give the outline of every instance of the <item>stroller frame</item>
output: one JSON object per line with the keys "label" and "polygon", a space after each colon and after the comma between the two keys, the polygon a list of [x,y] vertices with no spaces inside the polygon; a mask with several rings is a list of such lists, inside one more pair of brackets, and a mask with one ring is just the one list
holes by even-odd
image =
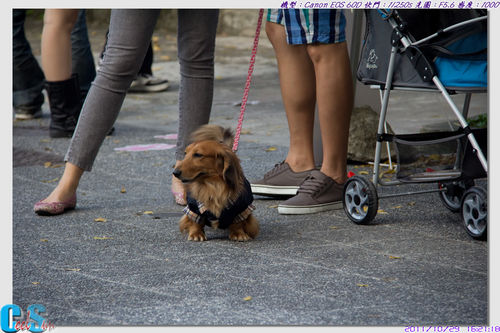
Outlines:
{"label": "stroller frame", "polygon": [[[419,45],[436,37],[441,33],[451,31],[487,19],[487,16],[475,18],[449,26],[441,31],[413,42],[403,31],[404,25],[396,10],[378,10],[382,15],[382,19],[386,20],[392,28],[391,45],[391,50],[385,84],[371,86],[380,88],[381,108],[378,126],[372,179],[371,183],[362,177],[358,176],[351,177],[346,183],[344,189],[344,209],[351,220],[358,224],[368,224],[375,216],[378,209],[378,199],[407,195],[439,192],[446,207],[453,211],[461,210],[466,230],[473,238],[484,239],[486,235],[485,218],[487,195],[484,189],[466,184],[449,183],[450,188],[442,184],[435,190],[427,190],[385,195],[378,197],[376,187],[378,185],[385,186],[398,185],[407,183],[397,179],[386,181],[379,176],[382,146],[383,141],[387,142],[389,164],[392,169],[391,153],[390,153],[386,119],[391,90],[428,91],[441,93],[458,120],[463,131],[471,145],[475,154],[487,175],[488,169],[487,161],[466,119],[468,114],[472,93],[464,90],[465,96],[463,108],[461,112],[451,98],[450,93],[432,69],[432,65],[418,49]],[[433,82],[437,90],[432,88],[404,87],[393,87],[393,77],[395,70],[395,59],[398,52],[403,53],[412,48],[412,53],[407,55],[424,82]],[[442,181],[451,181],[460,177],[461,171],[452,170],[447,172],[441,172],[437,175],[425,176],[421,180],[425,182]],[[454,198],[447,196],[450,192],[453,197],[457,196],[458,191],[460,195],[459,202],[453,202]],[[460,157],[456,159],[455,168],[459,166]],[[418,62],[414,62],[415,48]],[[462,92],[455,88],[452,93]],[[461,153],[459,148],[457,155]]]}

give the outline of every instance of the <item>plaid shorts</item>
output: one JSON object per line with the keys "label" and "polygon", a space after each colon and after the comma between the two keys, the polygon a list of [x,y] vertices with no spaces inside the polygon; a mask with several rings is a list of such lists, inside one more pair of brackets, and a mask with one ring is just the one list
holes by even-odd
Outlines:
{"label": "plaid shorts", "polygon": [[295,45],[319,43],[323,43],[327,44],[345,42],[345,30],[346,20],[342,10],[330,9],[268,9],[267,17],[267,21],[284,25],[286,32],[288,44]]}

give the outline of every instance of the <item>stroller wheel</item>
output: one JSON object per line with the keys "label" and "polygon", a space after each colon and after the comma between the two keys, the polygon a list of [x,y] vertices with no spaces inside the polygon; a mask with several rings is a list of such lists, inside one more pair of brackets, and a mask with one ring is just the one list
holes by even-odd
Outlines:
{"label": "stroller wheel", "polygon": [[371,222],[377,214],[378,206],[378,197],[376,188],[372,182],[360,176],[355,176],[350,178],[349,178],[344,187],[343,204],[344,209],[349,218],[356,224],[367,224]]}
{"label": "stroller wheel", "polygon": [[461,203],[461,213],[465,229],[470,236],[476,239],[486,239],[487,231],[487,193],[482,187],[473,186],[464,193]]}
{"label": "stroller wheel", "polygon": [[447,189],[444,191],[440,191],[439,195],[445,207],[449,209],[452,212],[459,212],[461,207],[461,202],[463,195],[470,187],[474,186],[474,180],[467,180],[465,181],[458,181],[442,183],[438,183],[439,189]]}

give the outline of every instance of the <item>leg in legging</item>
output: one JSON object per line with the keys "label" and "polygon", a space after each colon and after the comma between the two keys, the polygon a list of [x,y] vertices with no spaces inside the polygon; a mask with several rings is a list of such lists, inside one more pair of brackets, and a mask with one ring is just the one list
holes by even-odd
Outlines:
{"label": "leg in legging", "polygon": [[106,53],[101,66],[93,83],[83,106],[79,121],[65,158],[66,164],[64,173],[56,188],[43,202],[57,202],[69,200],[76,191],[80,179],[84,171],[90,171],[98,151],[106,135],[113,125],[121,108],[127,90],[139,70],[147,50],[148,45],[152,35],[159,10],[131,10],[121,9],[112,11],[110,21],[110,33]]}
{"label": "leg in legging", "polygon": [[[179,125],[176,155],[176,164],[183,159],[185,147],[187,146],[190,134],[201,125],[208,123],[212,105],[214,77],[214,60],[215,38],[219,13],[217,9],[201,10],[185,9],[187,10],[178,10],[178,56],[180,64],[179,120]],[[172,192],[177,203],[185,204],[184,194],[185,192],[181,182],[176,178],[172,176]]]}

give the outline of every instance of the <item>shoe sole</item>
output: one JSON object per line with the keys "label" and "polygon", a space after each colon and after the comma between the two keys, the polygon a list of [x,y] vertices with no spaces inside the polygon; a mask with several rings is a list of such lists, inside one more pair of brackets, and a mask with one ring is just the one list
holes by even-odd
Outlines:
{"label": "shoe sole", "polygon": [[34,114],[15,114],[15,119],[18,120],[28,120],[40,118],[42,117],[42,111],[39,111]]}
{"label": "shoe sole", "polygon": [[42,210],[36,211],[35,212],[37,215],[42,216],[53,216],[60,215],[68,211],[74,210],[76,206],[72,207],[66,207],[62,210],[64,211],[54,213],[52,212]]}
{"label": "shoe sole", "polygon": [[309,214],[321,212],[330,210],[341,209],[343,205],[341,201],[329,203],[316,205],[298,206],[292,206],[278,205],[278,213],[286,215],[287,214]]}
{"label": "shoe sole", "polygon": [[284,186],[262,185],[255,185],[251,184],[252,193],[255,194],[263,195],[278,196],[292,196],[296,195],[299,186]]}
{"label": "shoe sole", "polygon": [[129,88],[128,92],[140,93],[143,92],[159,92],[164,91],[168,89],[169,85],[167,83],[165,84],[161,84],[148,86],[132,87]]}

